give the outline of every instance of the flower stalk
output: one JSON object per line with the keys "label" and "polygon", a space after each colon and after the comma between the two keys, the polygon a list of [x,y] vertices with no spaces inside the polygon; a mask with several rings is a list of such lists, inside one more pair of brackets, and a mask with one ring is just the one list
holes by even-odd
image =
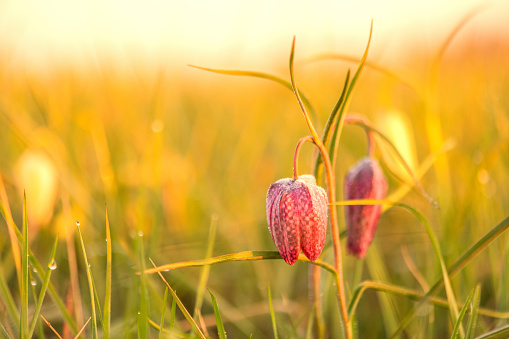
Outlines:
{"label": "flower stalk", "polygon": [[312,136],[313,141],[318,148],[323,159],[326,177],[327,188],[329,204],[329,210],[331,226],[331,230],[334,258],[334,268],[337,274],[335,275],[336,281],[336,292],[338,300],[340,314],[344,328],[345,337],[349,339],[353,337],[353,333],[351,324],[349,320],[346,303],[343,273],[342,257],[341,253],[339,231],[336,209],[334,204],[336,201],[334,175],[332,169],[332,165],[327,151],[321,139],[318,135],[311,121],[297,89],[293,73],[293,63],[295,47],[295,37],[294,37],[291,50],[289,68],[290,66],[290,74],[292,90],[296,96],[298,103],[307,123]]}

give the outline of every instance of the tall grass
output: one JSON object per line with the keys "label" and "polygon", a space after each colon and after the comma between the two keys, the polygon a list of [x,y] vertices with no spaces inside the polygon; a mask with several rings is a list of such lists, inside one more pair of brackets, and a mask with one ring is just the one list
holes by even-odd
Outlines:
{"label": "tall grass", "polygon": [[[308,300],[308,263],[303,256],[292,268],[280,260],[267,230],[264,202],[268,186],[279,178],[291,176],[294,144],[309,132],[289,87],[286,55],[274,61],[273,70],[255,70],[287,81],[278,83],[264,79],[222,76],[185,66],[153,71],[120,70],[105,60],[101,68],[82,70],[55,66],[47,75],[11,72],[7,56],[0,60],[0,145],[0,195],[3,233],[0,237],[0,334],[4,337],[29,337],[37,320],[48,338],[55,335],[42,317],[62,336],[73,337],[83,328],[82,337],[221,337],[224,332],[230,337],[309,337],[317,328],[315,315],[322,312],[324,335],[336,339],[342,331],[335,293],[330,234],[317,266],[321,269],[321,311]],[[396,109],[410,121],[418,166],[414,171],[424,189],[439,202],[440,210],[435,209],[402,179],[390,174],[395,167],[390,157],[384,167],[389,178],[389,196],[420,213],[429,227],[401,209],[386,207],[373,242],[377,249],[369,252],[365,263],[343,253],[343,268],[348,311],[359,337],[382,337],[394,334],[413,337],[449,337],[454,333],[467,337],[505,335],[509,321],[509,294],[507,290],[509,257],[508,214],[509,199],[507,147],[509,143],[509,73],[506,66],[509,46],[498,40],[459,45],[452,41],[446,50],[405,56],[400,66],[389,66],[369,55],[346,113],[361,113],[378,129],[377,121]],[[348,68],[356,69],[361,55],[325,61],[302,62],[297,45],[295,70],[300,91],[314,110],[313,122],[320,132],[342,91]],[[46,194],[35,186],[21,187],[19,158],[26,149],[45,155],[58,172],[57,201],[45,211],[50,221],[39,222],[33,201]],[[366,146],[361,128],[346,124],[342,126],[335,172],[337,200],[341,201],[342,179],[348,168],[362,155]],[[55,242],[56,234],[75,243],[78,286],[72,283],[66,243]],[[303,147],[299,165],[302,173],[314,171],[315,150]],[[45,264],[52,254],[58,267],[50,273]],[[153,273],[149,258],[157,263],[163,279]],[[29,269],[39,283],[29,290]],[[84,303],[77,305],[71,301],[73,293],[79,293]],[[432,91],[428,91],[430,72],[436,72]],[[435,133],[433,118],[440,121],[440,139]],[[340,231],[344,230],[342,208],[338,207]],[[75,220],[81,220],[80,235],[76,234]]]}

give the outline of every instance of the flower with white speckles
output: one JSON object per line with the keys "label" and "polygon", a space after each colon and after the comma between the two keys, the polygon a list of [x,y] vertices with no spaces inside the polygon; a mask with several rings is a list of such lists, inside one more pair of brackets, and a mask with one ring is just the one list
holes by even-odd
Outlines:
{"label": "flower with white speckles", "polygon": [[267,195],[266,204],[267,220],[272,238],[282,257],[289,265],[293,265],[297,260],[301,249],[309,260],[315,261],[321,253],[325,242],[327,219],[327,196],[325,190],[317,185],[313,175],[302,175],[296,180],[288,178],[279,180],[270,186]]}

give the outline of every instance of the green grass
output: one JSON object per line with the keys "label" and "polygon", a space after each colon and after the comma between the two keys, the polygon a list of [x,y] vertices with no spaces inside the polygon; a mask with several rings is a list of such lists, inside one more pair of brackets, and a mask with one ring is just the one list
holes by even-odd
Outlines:
{"label": "green grass", "polygon": [[[342,336],[334,282],[336,278],[329,231],[323,255],[313,265],[302,255],[292,268],[284,263],[271,240],[265,214],[265,195],[270,184],[292,174],[293,151],[299,138],[310,134],[292,92],[286,55],[280,55],[269,70],[229,70],[227,55],[220,69],[183,67],[174,74],[167,70],[120,70],[113,63],[87,72],[62,66],[51,70],[51,76],[11,72],[7,56],[0,58],[0,117],[0,207],[1,219],[0,254],[0,337],[9,338],[63,335],[112,338],[223,337],[315,337],[320,324],[330,339]],[[509,75],[506,65],[509,47],[505,42],[460,44],[444,35],[444,45],[435,52],[402,55],[397,65],[370,52],[367,58],[339,55],[340,49],[305,62],[300,54],[306,43],[298,38],[294,66],[300,94],[319,134],[328,136],[330,155],[336,156],[336,184],[340,231],[344,231],[342,192],[344,174],[366,152],[365,129],[375,134],[375,157],[383,158],[381,145],[394,149],[395,158],[381,159],[390,185],[374,243],[364,262],[342,253],[348,315],[359,338],[392,336],[490,338],[507,337],[509,320],[508,266],[509,254],[509,158],[506,153],[509,145]],[[395,109],[410,120],[418,166],[413,168],[415,181],[407,183],[395,169],[405,156],[382,123],[386,112]],[[23,182],[21,156],[26,150],[44,155],[57,171],[56,199],[50,199],[51,188]],[[299,166],[301,173],[312,173],[316,165],[315,149],[307,144],[301,151]],[[326,123],[331,111],[344,118],[353,113],[362,113],[370,124]],[[309,277],[315,267],[322,272],[318,286],[321,309],[310,302]],[[77,293],[83,301],[79,306],[68,300]],[[71,282],[72,264],[77,270],[77,285]],[[67,251],[74,251],[78,259],[73,265]],[[47,265],[55,260],[59,267],[51,271]],[[371,48],[380,44],[374,33]],[[39,171],[47,168],[39,157]],[[436,199],[440,210],[428,202]],[[32,277],[38,284],[28,288]],[[41,175],[38,182],[51,182]]]}

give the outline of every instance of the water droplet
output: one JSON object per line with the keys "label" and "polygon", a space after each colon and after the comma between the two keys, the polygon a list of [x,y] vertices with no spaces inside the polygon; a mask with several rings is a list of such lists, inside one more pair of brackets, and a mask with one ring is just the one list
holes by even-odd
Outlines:
{"label": "water droplet", "polygon": [[80,222],[78,221],[76,221],[76,226],[79,227],[80,227]]}
{"label": "water droplet", "polygon": [[138,232],[138,236],[141,237],[143,237],[144,234],[142,230],[139,230]]}
{"label": "water droplet", "polygon": [[140,311],[138,311],[138,315],[141,315]]}
{"label": "water droplet", "polygon": [[34,273],[37,273],[37,270],[34,266],[32,269]]}
{"label": "water droplet", "polygon": [[49,266],[48,266],[50,270],[55,270],[57,268],[57,264],[55,260],[52,260],[52,261]]}
{"label": "water droplet", "polygon": [[106,243],[108,240],[109,239],[106,239]]}
{"label": "water droplet", "polygon": [[88,267],[91,268],[91,264],[88,264]]}
{"label": "water droplet", "polygon": [[38,285],[37,284],[37,281],[34,279],[31,280],[31,285],[34,286]]}

